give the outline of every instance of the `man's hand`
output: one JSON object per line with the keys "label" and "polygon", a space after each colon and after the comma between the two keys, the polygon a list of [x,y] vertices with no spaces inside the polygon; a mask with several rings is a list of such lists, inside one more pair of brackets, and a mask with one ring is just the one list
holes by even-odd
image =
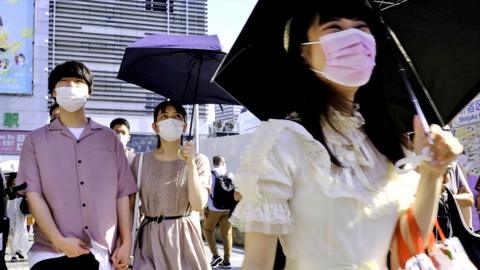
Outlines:
{"label": "man's hand", "polygon": [[54,245],[64,253],[68,258],[77,257],[83,255],[89,254],[90,252],[88,244],[87,244],[80,240],[76,238],[72,237],[65,237],[63,238],[58,240]]}
{"label": "man's hand", "polygon": [[117,245],[115,250],[112,256],[113,267],[117,270],[121,270],[126,269],[128,268],[129,256],[130,258],[131,243],[129,242],[123,242],[119,240],[118,242],[117,240]]}

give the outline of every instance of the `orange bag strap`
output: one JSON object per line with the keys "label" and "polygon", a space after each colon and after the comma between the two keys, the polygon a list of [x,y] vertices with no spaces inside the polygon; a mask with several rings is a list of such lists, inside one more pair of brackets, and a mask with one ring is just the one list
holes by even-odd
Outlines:
{"label": "orange bag strap", "polygon": [[407,218],[409,229],[410,234],[413,241],[413,243],[416,249],[415,251],[417,254],[425,251],[425,248],[423,240],[420,231],[420,229],[414,217],[412,208],[407,209]]}
{"label": "orange bag strap", "polygon": [[439,224],[437,219],[435,217],[435,224],[434,222],[435,228],[436,228],[438,233],[439,233],[440,238],[442,242],[446,240],[446,238]]}
{"label": "orange bag strap", "polygon": [[398,222],[395,231],[395,235],[397,247],[397,250],[398,262],[401,267],[404,268],[407,261],[411,256],[410,251],[409,253],[408,247],[401,233],[400,226],[400,222]]}
{"label": "orange bag strap", "polygon": [[[407,217],[408,227],[411,237],[413,243],[415,248],[415,254],[411,254],[408,248],[406,241],[401,233],[400,226],[400,222],[398,222],[395,231],[395,236],[397,243],[397,248],[398,262],[403,269],[408,259],[417,254],[425,252],[425,247],[420,231],[420,229],[417,223],[413,214],[413,211],[410,207],[407,211]],[[434,247],[435,241],[435,237],[433,233],[434,232],[430,232],[428,242],[428,247],[429,251]],[[438,219],[435,219],[434,223],[441,238],[444,242],[445,237],[438,223]]]}

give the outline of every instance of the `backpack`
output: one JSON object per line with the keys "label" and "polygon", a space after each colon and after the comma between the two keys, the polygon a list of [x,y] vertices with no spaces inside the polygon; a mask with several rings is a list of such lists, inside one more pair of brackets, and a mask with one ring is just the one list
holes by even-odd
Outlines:
{"label": "backpack", "polygon": [[218,175],[217,171],[212,170],[212,174],[214,177],[215,184],[214,189],[211,194],[212,201],[215,208],[224,210],[228,210],[233,211],[237,203],[234,198],[235,191],[232,179],[228,177],[229,173],[228,172],[224,175]]}

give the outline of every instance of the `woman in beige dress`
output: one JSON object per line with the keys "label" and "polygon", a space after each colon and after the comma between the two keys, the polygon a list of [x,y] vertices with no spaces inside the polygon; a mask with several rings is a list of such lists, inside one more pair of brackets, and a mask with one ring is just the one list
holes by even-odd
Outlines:
{"label": "woman in beige dress", "polygon": [[[154,121],[152,127],[158,135],[159,141],[157,149],[144,155],[141,179],[140,195],[144,217],[139,229],[135,243],[133,270],[167,269],[172,270],[185,270],[210,269],[205,252],[200,230],[196,220],[190,217],[191,211],[201,211],[206,204],[211,180],[208,158],[202,154],[195,155],[195,148],[192,142],[187,143],[181,152],[181,136],[187,125],[185,120],[186,112],[179,102],[172,101],[165,101],[156,106],[154,113]],[[137,175],[139,164],[138,154],[132,165],[133,174]]]}

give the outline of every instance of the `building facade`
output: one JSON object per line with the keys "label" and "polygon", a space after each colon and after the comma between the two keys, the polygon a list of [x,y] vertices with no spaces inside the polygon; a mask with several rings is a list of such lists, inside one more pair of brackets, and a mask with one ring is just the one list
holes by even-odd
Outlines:
{"label": "building facade", "polygon": [[[207,0],[27,0],[9,1],[0,0],[0,27],[0,31],[12,29],[11,26],[19,22],[9,18],[6,13],[29,14],[32,21],[31,32],[22,29],[21,35],[26,37],[31,34],[30,38],[21,39],[23,43],[33,44],[29,68],[31,72],[29,82],[17,93],[4,92],[0,89],[0,119],[2,123],[0,127],[0,164],[17,160],[25,134],[48,123],[48,110],[52,100],[48,93],[48,75],[52,68],[65,61],[76,60],[83,62],[91,69],[95,77],[93,94],[87,105],[87,114],[102,124],[107,125],[116,117],[124,117],[130,121],[132,132],[140,135],[153,134],[151,128],[153,109],[164,98],[152,92],[117,79],[117,75],[125,48],[130,44],[144,36],[159,33],[186,35],[205,35],[207,31]],[[208,134],[208,121],[213,121],[214,111],[206,105],[200,105],[199,110],[199,119],[200,133]],[[9,39],[5,41],[14,48],[17,43],[12,30]],[[144,136],[134,142],[145,143]],[[0,88],[3,77],[0,69]],[[0,53],[0,59],[3,55],[3,49]]]}
{"label": "building facade", "polygon": [[[94,92],[87,106],[87,113],[101,123],[106,125],[114,118],[120,116],[127,118],[131,122],[132,132],[141,133],[151,132],[152,115],[154,107],[165,98],[150,91],[125,82],[116,78],[125,49],[128,45],[145,36],[160,33],[187,35],[203,35],[207,33],[207,0],[95,0],[83,1],[61,0],[50,0],[49,43],[49,69],[65,61],[74,59],[85,63],[92,71],[95,76]],[[206,120],[205,113],[200,115],[200,122]],[[206,108],[200,108],[199,112],[204,112]]]}

